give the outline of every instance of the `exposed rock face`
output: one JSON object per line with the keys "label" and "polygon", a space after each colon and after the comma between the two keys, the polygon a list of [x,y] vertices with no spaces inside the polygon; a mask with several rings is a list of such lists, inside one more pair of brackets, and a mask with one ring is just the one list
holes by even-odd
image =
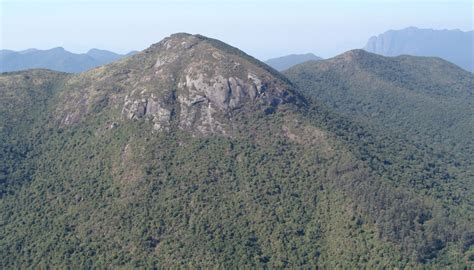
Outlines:
{"label": "exposed rock face", "polygon": [[[221,75],[217,75],[213,77],[206,76],[198,71],[185,76],[185,81],[178,83],[179,90],[178,101],[180,109],[180,127],[185,130],[191,130],[194,126],[201,134],[219,133],[226,134],[226,130],[229,125],[223,121],[222,116],[227,116],[235,110],[242,108],[245,104],[254,103],[257,99],[263,97],[264,88],[260,80],[256,79],[254,75],[249,74],[246,81],[238,77],[232,77],[226,78]],[[276,99],[273,105],[278,105],[283,100]]]}
{"label": "exposed rock face", "polygon": [[[120,108],[121,114],[120,118],[124,121],[137,120],[150,120],[156,131],[169,131],[173,126],[197,135],[209,135],[214,134],[231,135],[232,131],[231,117],[236,113],[249,113],[259,110],[275,111],[280,105],[297,100],[290,83],[265,65],[240,51],[221,42],[203,37],[186,34],[175,34],[128,59],[80,75],[81,89],[69,97],[74,99],[83,101],[73,105],[60,117],[63,124],[72,124],[79,121],[100,99],[98,95],[107,95],[108,105]],[[110,81],[114,84],[105,86],[102,82]],[[107,91],[101,90],[104,88],[112,89]]]}
{"label": "exposed rock face", "polygon": [[122,110],[122,116],[126,119],[137,119],[146,118],[152,120],[154,129],[158,131],[169,131],[171,116],[171,111],[168,109],[152,94],[151,96],[146,98],[142,97],[138,99],[132,99],[126,94],[124,104]]}

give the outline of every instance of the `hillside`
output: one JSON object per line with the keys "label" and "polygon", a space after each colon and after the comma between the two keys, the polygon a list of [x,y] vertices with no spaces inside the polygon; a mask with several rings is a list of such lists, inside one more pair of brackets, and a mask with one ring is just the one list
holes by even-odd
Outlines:
{"label": "hillside", "polygon": [[[285,71],[285,75],[303,91],[307,97],[319,101],[350,120],[368,128],[376,135],[394,137],[417,148],[442,164],[449,164],[449,173],[439,182],[450,182],[450,185],[456,185],[467,192],[463,195],[468,201],[468,205],[473,205],[474,189],[473,183],[474,175],[473,161],[474,147],[472,139],[474,135],[473,124],[473,100],[474,76],[452,64],[438,58],[415,57],[411,56],[383,57],[360,50],[353,50],[331,59],[305,63]],[[421,187],[426,184],[418,184],[412,179],[412,185]],[[447,196],[441,193],[438,197]],[[406,170],[401,166],[399,170]]]}
{"label": "hillside", "polygon": [[75,73],[84,71],[117,60],[126,56],[118,54],[106,50],[90,49],[87,53],[81,54],[72,53],[60,47],[47,50],[30,49],[23,51],[0,50],[0,72],[6,72],[17,71],[35,68],[43,68],[58,71]]}
{"label": "hillside", "polygon": [[[393,137],[374,134],[363,126],[349,121],[316,102],[305,98],[293,83],[276,71],[239,50],[216,40],[197,35],[176,34],[130,57],[76,75],[39,70],[0,74],[0,164],[1,200],[0,252],[2,268],[50,267],[147,268],[306,268],[376,268],[469,267],[473,258],[472,210],[460,187],[450,183],[438,184],[448,169],[417,148]],[[407,178],[434,185],[426,188],[410,185]],[[417,167],[433,161],[428,171]]]}
{"label": "hillside", "polygon": [[301,63],[312,60],[319,60],[323,59],[311,53],[306,53],[308,54],[293,54],[280,57],[276,58],[268,59],[265,63],[275,69],[279,71],[282,71]]}
{"label": "hillside", "polygon": [[377,36],[371,37],[364,48],[366,51],[379,54],[386,56],[394,56],[405,55],[422,56],[439,57],[451,62],[468,71],[474,72],[474,54],[473,50],[474,42],[474,31],[447,30],[421,29],[414,27],[410,27],[400,30],[390,30]]}
{"label": "hillside", "polygon": [[315,62],[309,62],[295,67],[285,72],[287,76],[308,94],[325,103],[331,108],[352,118],[375,126],[381,131],[385,130],[390,132],[403,134],[418,143],[424,143],[429,142],[430,146],[445,151],[451,150],[463,152],[468,160],[468,155],[472,155],[474,147],[471,139],[474,135],[472,126],[473,114],[474,76],[447,62],[440,59],[404,56],[390,58],[368,53],[361,50],[353,50],[331,59]]}

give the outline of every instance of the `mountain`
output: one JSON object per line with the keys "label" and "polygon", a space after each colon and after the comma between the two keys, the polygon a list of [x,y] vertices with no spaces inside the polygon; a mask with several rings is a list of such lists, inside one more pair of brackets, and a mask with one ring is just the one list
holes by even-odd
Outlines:
{"label": "mountain", "polygon": [[[435,156],[445,164],[451,164],[447,177],[455,172],[458,184],[466,189],[467,198],[474,198],[474,166],[473,162],[474,146],[472,139],[474,135],[473,121],[474,111],[474,75],[450,63],[439,58],[418,57],[410,56],[385,57],[359,50],[353,50],[328,60],[308,62],[291,68],[283,73],[308,97],[320,101],[330,108],[353,121],[370,128],[377,134],[386,134],[417,146],[424,145],[433,152],[429,155]],[[428,185],[412,181],[414,186]]]}
{"label": "mountain", "polygon": [[77,54],[69,52],[62,48],[60,47],[47,50],[30,49],[22,51],[0,50],[0,72],[16,71],[34,68],[43,68],[58,71],[75,73],[84,71],[119,59],[126,56],[104,50],[92,49],[84,54]]}
{"label": "mountain", "polygon": [[[55,268],[234,268],[424,268],[469,267],[474,257],[471,200],[468,193],[456,178],[457,172],[438,160],[425,145],[412,144],[386,134],[379,134],[330,110],[324,105],[304,96],[297,86],[280,73],[239,50],[214,39],[181,33],[173,35],[130,57],[78,74],[68,74],[44,70],[32,70],[0,74],[0,205],[1,209],[0,248],[2,268],[50,267]],[[411,180],[425,185],[414,187]]]}
{"label": "mountain", "polygon": [[293,54],[276,58],[268,59],[265,63],[275,69],[279,71],[281,71],[289,68],[293,66],[307,61],[314,60],[319,60],[323,59],[311,53],[306,53],[308,54]]}
{"label": "mountain", "polygon": [[121,58],[126,55],[123,55],[118,54],[106,50],[92,49],[85,54],[91,57],[95,60],[104,64],[112,62]]}
{"label": "mountain", "polygon": [[409,56],[385,57],[359,50],[353,50],[328,60],[308,62],[285,71],[285,75],[298,85],[303,91],[328,105],[332,109],[359,121],[376,126],[381,131],[386,131],[403,134],[419,143],[423,143],[429,141],[431,146],[451,152],[463,152],[470,156],[474,150],[474,146],[471,139],[474,135],[474,131],[472,127],[474,84],[474,75],[461,69],[454,65],[438,58],[417,57]]}
{"label": "mountain", "polygon": [[127,56],[131,56],[139,52],[139,51],[132,50],[134,51],[130,51],[130,52],[125,55]]}
{"label": "mountain", "polygon": [[379,54],[386,56],[396,56],[403,55],[426,56],[439,57],[455,64],[469,71],[474,72],[474,31],[465,32],[458,30],[444,30],[422,29],[414,27],[410,27],[400,30],[391,30],[377,36],[371,37],[364,48],[366,51]]}

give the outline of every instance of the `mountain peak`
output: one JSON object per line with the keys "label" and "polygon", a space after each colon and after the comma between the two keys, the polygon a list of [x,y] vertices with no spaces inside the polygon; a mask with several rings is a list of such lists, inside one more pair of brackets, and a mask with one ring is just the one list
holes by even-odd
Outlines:
{"label": "mountain peak", "polygon": [[276,58],[268,59],[268,60],[264,62],[269,65],[275,69],[279,71],[282,71],[287,69],[298,64],[300,64],[309,61],[313,61],[319,60],[323,59],[317,56],[312,53],[307,53],[305,54],[293,54],[280,57]]}
{"label": "mountain peak", "polygon": [[67,51],[62,47],[56,47],[51,49],[50,50],[50,51],[65,52]]}
{"label": "mountain peak", "polygon": [[183,32],[179,32],[177,33],[171,34],[169,38],[168,36],[168,39],[173,38],[185,38],[190,37],[197,36],[199,35],[194,35],[189,33]]}
{"label": "mountain peak", "polygon": [[336,56],[336,58],[340,58],[351,61],[363,58],[365,57],[369,57],[371,54],[361,49],[355,49],[346,52],[338,56]]}
{"label": "mountain peak", "polygon": [[89,49],[86,53],[87,54],[103,53],[114,53],[106,50],[105,50],[94,48]]}
{"label": "mountain peak", "polygon": [[[289,81],[269,67],[241,51],[222,42],[199,35],[181,33],[170,36],[129,58],[88,72],[81,77],[81,103],[66,101],[61,120],[63,124],[72,124],[87,116],[93,103],[104,99],[113,100],[113,104],[107,104],[121,107],[121,114],[116,116],[126,121],[134,120],[151,120],[156,131],[166,131],[175,127],[199,135],[219,134],[231,135],[234,124],[231,119],[233,115],[242,113],[246,114],[261,111],[268,113],[278,110],[281,105],[301,101]],[[100,91],[103,87],[115,89],[115,91]],[[97,91],[103,95],[101,100],[97,95]],[[78,95],[76,89],[71,95]],[[103,83],[107,81],[111,81],[107,86]]]}
{"label": "mountain peak", "polygon": [[145,52],[149,53],[151,52],[165,50],[169,50],[171,49],[175,51],[178,50],[186,50],[192,47],[191,44],[193,45],[203,40],[199,38],[199,36],[186,33],[177,33],[165,38],[159,42],[152,45],[149,48],[145,49]]}
{"label": "mountain peak", "polygon": [[354,49],[349,51],[348,51],[320,63],[323,66],[331,65],[335,63],[346,65],[344,64],[352,64],[369,62],[373,61],[377,58],[382,58],[382,57],[366,51],[361,49]]}

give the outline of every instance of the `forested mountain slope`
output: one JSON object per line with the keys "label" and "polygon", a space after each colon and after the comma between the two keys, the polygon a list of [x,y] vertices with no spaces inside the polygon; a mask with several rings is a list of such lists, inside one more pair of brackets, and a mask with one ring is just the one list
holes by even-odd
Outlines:
{"label": "forested mountain slope", "polygon": [[[435,161],[426,149],[371,130],[331,111],[325,106],[303,96],[299,89],[284,76],[244,53],[219,41],[196,35],[176,34],[131,57],[76,75],[37,70],[1,74],[0,79],[0,128],[1,200],[0,252],[2,268],[47,267],[91,267],[194,268],[198,267],[291,268],[375,268],[470,267],[473,259],[472,211],[463,193],[456,201],[455,196],[464,191],[450,182],[435,185],[451,168]],[[422,187],[410,184],[410,179],[434,185]],[[426,171],[422,165],[426,163],[433,164]]]}
{"label": "forested mountain slope", "polygon": [[454,155],[459,162],[470,164],[474,153],[473,139],[474,135],[474,75],[438,58],[430,58],[406,56],[393,57],[384,57],[358,50],[354,50],[328,60],[307,62],[284,72],[305,93],[323,102],[331,108],[351,118],[373,126],[380,132],[397,133],[419,144],[427,144],[443,155]]}

